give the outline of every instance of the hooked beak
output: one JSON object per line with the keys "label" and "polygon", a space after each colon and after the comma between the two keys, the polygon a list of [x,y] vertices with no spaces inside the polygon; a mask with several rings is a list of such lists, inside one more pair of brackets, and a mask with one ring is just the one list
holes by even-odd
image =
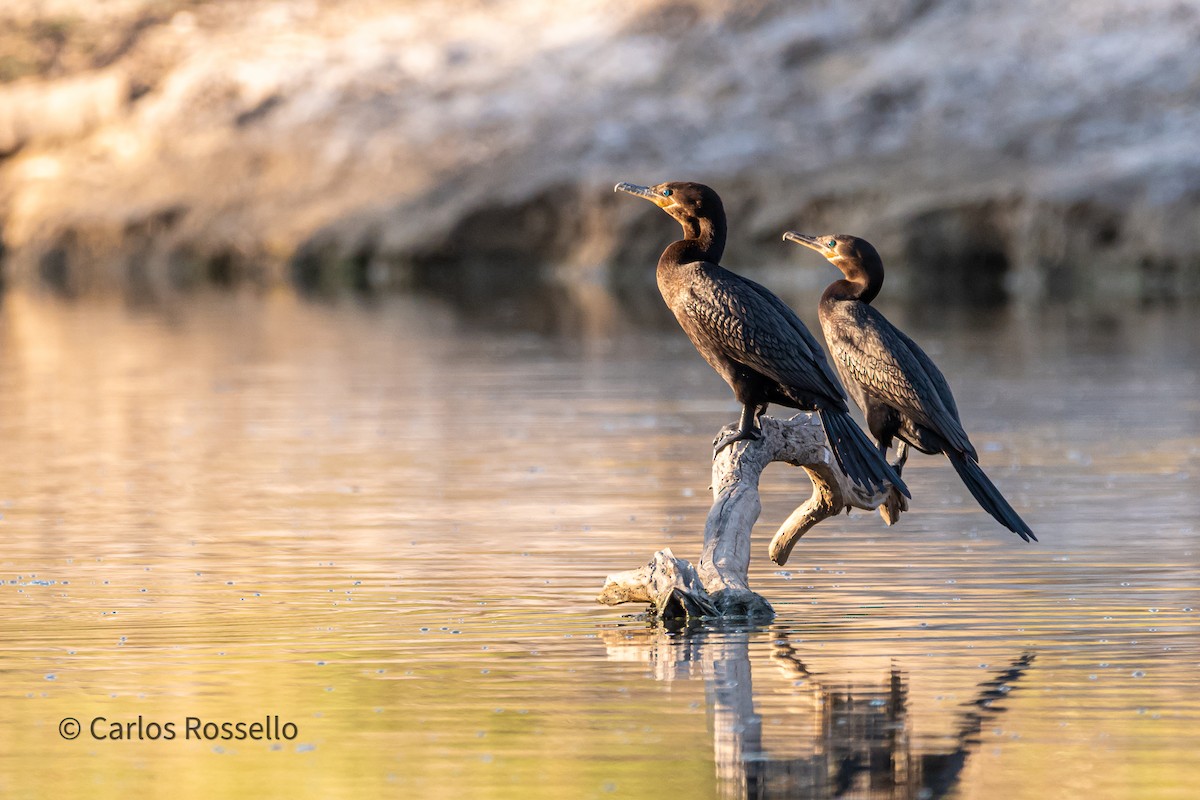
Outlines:
{"label": "hooked beak", "polygon": [[784,241],[788,241],[800,244],[816,251],[828,259],[834,253],[815,237],[791,231],[784,233],[782,237]]}
{"label": "hooked beak", "polygon": [[667,199],[655,193],[648,187],[625,182],[620,182],[615,185],[614,190],[623,192],[646,199],[654,203],[660,207],[665,207]]}

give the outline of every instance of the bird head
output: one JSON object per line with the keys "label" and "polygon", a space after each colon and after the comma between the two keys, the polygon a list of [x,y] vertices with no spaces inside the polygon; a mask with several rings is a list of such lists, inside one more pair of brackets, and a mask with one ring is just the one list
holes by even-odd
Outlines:
{"label": "bird head", "polygon": [[723,220],[724,212],[720,198],[714,190],[703,184],[692,182],[668,182],[649,187],[624,182],[620,182],[614,187],[614,191],[622,191],[649,200],[686,226],[689,222],[705,218]]}
{"label": "bird head", "polygon": [[790,231],[783,234],[783,240],[800,244],[818,252],[841,271],[848,281],[860,287],[855,298],[868,303],[877,296],[884,279],[884,272],[881,258],[875,248],[866,240],[853,236],[840,234],[813,236]]}
{"label": "bird head", "polygon": [[870,267],[881,263],[881,258],[873,246],[865,240],[854,236],[840,234],[815,236],[789,231],[783,234],[783,240],[803,245],[819,253],[845,273],[856,268]]}

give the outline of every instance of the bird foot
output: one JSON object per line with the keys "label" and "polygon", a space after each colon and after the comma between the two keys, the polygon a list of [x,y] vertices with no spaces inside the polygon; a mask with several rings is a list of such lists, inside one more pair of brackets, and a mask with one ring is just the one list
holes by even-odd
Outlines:
{"label": "bird foot", "polygon": [[714,441],[713,457],[715,458],[723,449],[739,441],[756,441],[761,439],[762,435],[760,431],[750,429],[748,430],[738,430],[725,435],[717,437]]}

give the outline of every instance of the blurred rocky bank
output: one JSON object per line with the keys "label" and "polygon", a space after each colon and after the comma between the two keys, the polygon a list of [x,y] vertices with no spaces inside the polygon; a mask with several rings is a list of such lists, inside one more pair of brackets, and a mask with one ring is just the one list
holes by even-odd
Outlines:
{"label": "blurred rocky bank", "polygon": [[44,285],[67,294],[107,291],[173,292],[207,284],[294,282],[305,288],[409,288],[487,302],[545,284],[583,302],[597,293],[627,306],[653,302],[653,263],[678,226],[648,205],[611,192],[614,182],[708,181],[724,195],[731,222],[729,266],[805,292],[830,280],[831,268],[779,238],[784,229],[858,234],[875,241],[889,266],[890,291],[954,302],[1153,300],[1200,296],[1200,5],[1188,0],[796,0],[409,0],[350,2],[327,0],[9,0],[0,11],[0,263],[6,284]]}

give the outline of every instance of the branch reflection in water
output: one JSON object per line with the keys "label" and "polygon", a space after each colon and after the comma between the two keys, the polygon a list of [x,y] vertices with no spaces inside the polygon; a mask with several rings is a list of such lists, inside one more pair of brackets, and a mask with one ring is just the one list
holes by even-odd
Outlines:
{"label": "branch reflection in water", "polygon": [[[929,800],[946,796],[955,788],[968,759],[979,745],[982,727],[1006,711],[1001,703],[1036,661],[1032,652],[1014,656],[1007,666],[989,672],[989,679],[978,684],[973,698],[957,708],[954,741],[934,748],[913,743],[912,730],[923,721],[910,716],[907,673],[894,664],[876,684],[846,681],[835,674],[810,668],[787,634],[763,627],[726,626],[669,630],[661,627],[604,629],[601,633],[610,659],[651,663],[657,680],[671,681],[704,678],[717,777],[722,798],[822,797],[862,797],[895,800]],[[755,710],[751,641],[773,635],[769,655],[753,665],[760,670],[771,668],[790,681],[795,693],[790,707],[807,718],[781,727],[787,737],[807,736],[808,741],[764,741],[762,715]]]}

